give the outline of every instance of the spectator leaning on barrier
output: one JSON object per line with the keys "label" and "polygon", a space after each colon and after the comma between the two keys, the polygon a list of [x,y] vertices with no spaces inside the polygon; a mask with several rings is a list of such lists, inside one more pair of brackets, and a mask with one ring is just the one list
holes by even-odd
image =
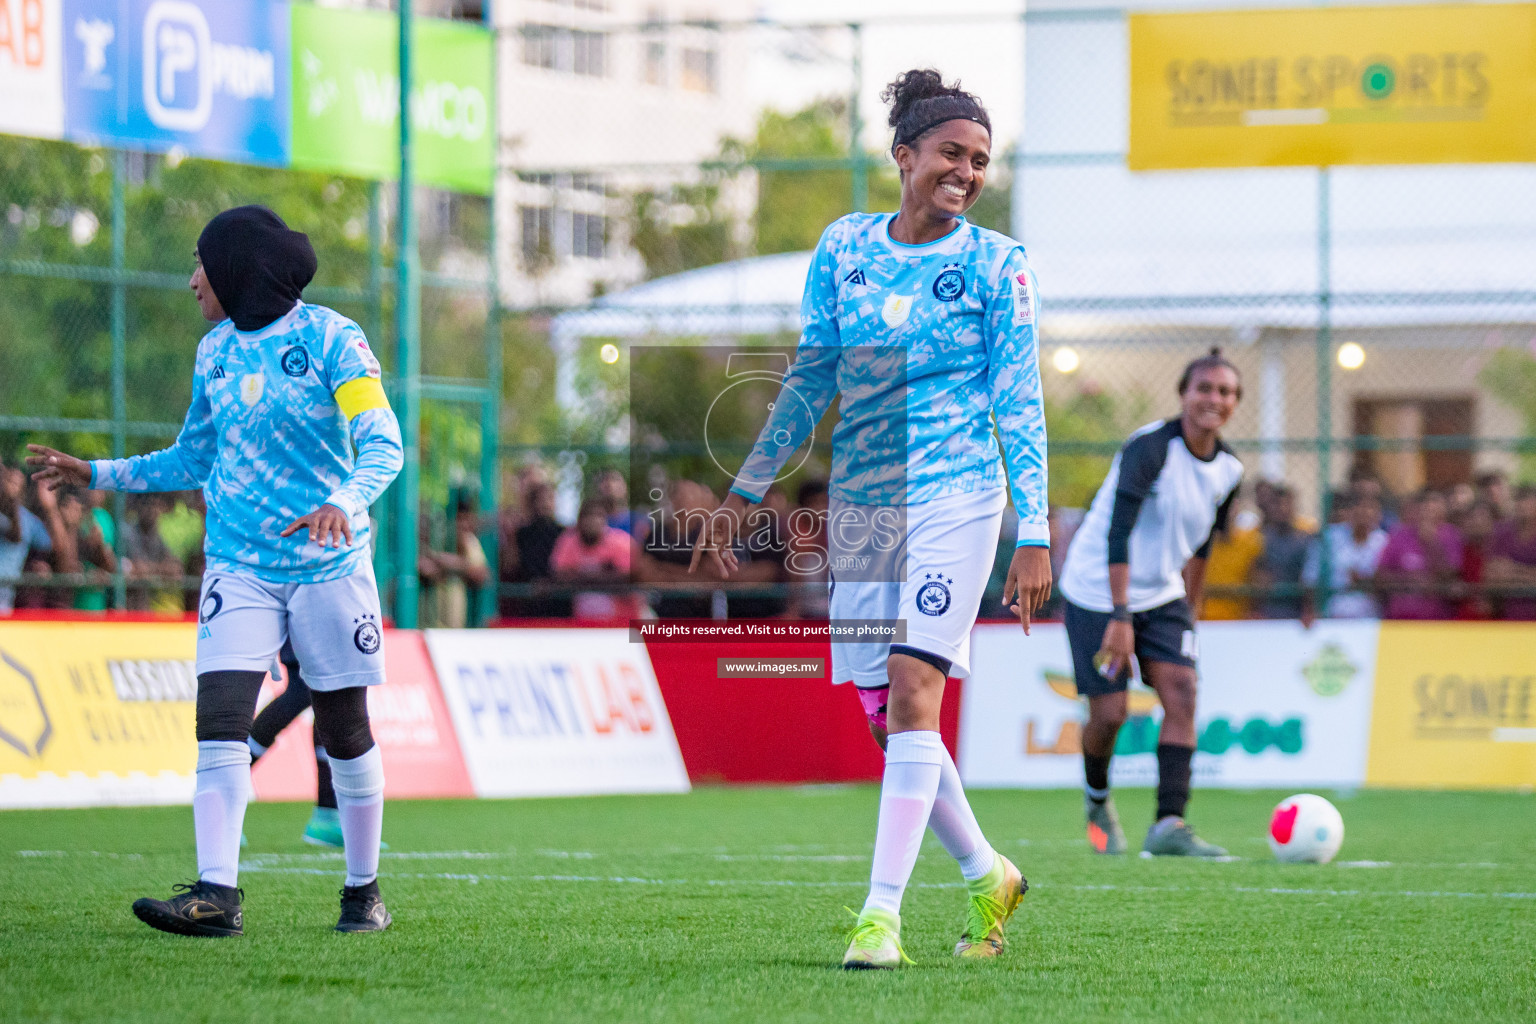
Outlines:
{"label": "spectator leaning on barrier", "polygon": [[462,628],[468,624],[471,591],[476,592],[490,581],[489,563],[475,530],[478,518],[474,497],[461,493],[457,502],[452,550],[433,550],[430,541],[430,518],[425,509],[419,520],[419,540],[418,573],[424,585],[421,595],[421,621],[428,626],[444,628]]}
{"label": "spectator leaning on barrier", "polygon": [[1207,620],[1242,620],[1252,617],[1252,599],[1246,595],[1218,593],[1223,588],[1236,588],[1251,584],[1254,565],[1264,549],[1260,515],[1252,508],[1237,508],[1233,512],[1228,530],[1217,532],[1213,539],[1206,569],[1206,588],[1219,591],[1205,598],[1201,618]]}
{"label": "spectator leaning on barrier", "polygon": [[1521,621],[1536,621],[1536,486],[1523,485],[1516,491],[1513,503],[1513,520],[1497,525],[1490,548],[1486,577],[1489,583],[1499,588],[1526,592],[1509,594],[1502,599],[1502,618]]}
{"label": "spectator leaning on barrier", "polygon": [[1442,494],[1425,490],[1403,505],[1402,522],[1392,531],[1378,563],[1377,580],[1379,590],[1386,595],[1385,617],[1392,619],[1448,619],[1454,616],[1454,606],[1448,596],[1453,588],[1458,588],[1462,556],[1460,534],[1447,520],[1448,503]]}
{"label": "spectator leaning on barrier", "polygon": [[1380,615],[1379,604],[1370,589],[1380,556],[1387,543],[1388,535],[1380,526],[1381,508],[1375,497],[1346,495],[1339,501],[1337,510],[1342,516],[1342,521],[1328,526],[1309,546],[1301,581],[1307,589],[1303,609],[1303,621],[1309,624],[1315,614],[1315,591],[1321,579],[1321,563],[1326,549],[1329,571],[1329,595],[1323,611],[1324,617],[1349,619],[1374,618]]}
{"label": "spectator leaning on barrier", "polygon": [[1487,590],[1487,566],[1495,530],[1498,524],[1494,506],[1476,499],[1455,524],[1462,535],[1462,560],[1459,574],[1463,589],[1456,617],[1463,620],[1485,620],[1497,617],[1497,605]]}
{"label": "spectator leaning on barrier", "polygon": [[1474,484],[1477,500],[1489,504],[1493,508],[1495,519],[1502,524],[1514,515],[1514,500],[1508,479],[1504,472],[1497,470],[1482,472],[1475,479]]}
{"label": "spectator leaning on barrier", "polygon": [[[830,602],[829,585],[831,571],[828,559],[827,515],[829,507],[829,481],[821,478],[812,478],[801,483],[796,493],[796,508],[791,517],[788,542],[789,555],[785,562],[786,576],[794,584],[789,611],[791,617],[818,620],[828,619]],[[1010,559],[1014,549],[1010,547]]]}
{"label": "spectator leaning on barrier", "polygon": [[[747,556],[736,579],[747,581],[756,588],[774,587],[782,589],[789,579],[790,533],[789,519],[793,512],[781,488],[775,485],[766,492],[763,501],[747,512],[742,529],[742,546]],[[754,594],[732,595],[729,600],[729,612],[734,617],[758,619],[781,617],[789,610],[790,602],[780,593],[759,592]]]}
{"label": "spectator leaning on barrier", "polygon": [[1255,582],[1273,589],[1260,603],[1260,617],[1270,619],[1299,618],[1303,609],[1299,590],[1308,549],[1312,541],[1312,534],[1297,521],[1295,491],[1287,485],[1273,485],[1264,513],[1263,533],[1263,550],[1253,566]]}
{"label": "spectator leaning on barrier", "polygon": [[583,502],[575,526],[564,531],[554,545],[550,565],[555,581],[568,584],[604,585],[610,590],[579,592],[573,597],[573,612],[578,618],[601,619],[632,619],[644,616],[643,602],[634,594],[623,589],[629,587],[635,542],[628,532],[610,525],[607,506],[601,499],[594,497]]}
{"label": "spectator leaning on barrier", "polygon": [[0,614],[9,614],[15,605],[16,593],[15,585],[7,581],[16,579],[26,570],[31,553],[51,553],[52,541],[43,522],[25,506],[23,499],[27,489],[27,477],[20,468],[8,467],[0,460]]}
{"label": "spectator leaning on barrier", "polygon": [[129,609],[171,614],[182,612],[183,605],[179,590],[179,581],[185,567],[166,542],[159,529],[160,519],[168,504],[165,496],[157,493],[131,494],[128,500],[132,518],[124,534],[124,547],[128,573],[131,583],[128,594]]}
{"label": "spectator leaning on barrier", "polygon": [[[108,607],[108,594],[106,589],[117,562],[113,549],[115,531],[111,517],[100,507],[89,507],[82,492],[66,488],[59,495],[59,509],[70,543],[74,545],[78,570],[86,576],[86,585],[76,589],[71,606],[77,610],[102,611]],[[103,492],[85,492],[99,494]]]}

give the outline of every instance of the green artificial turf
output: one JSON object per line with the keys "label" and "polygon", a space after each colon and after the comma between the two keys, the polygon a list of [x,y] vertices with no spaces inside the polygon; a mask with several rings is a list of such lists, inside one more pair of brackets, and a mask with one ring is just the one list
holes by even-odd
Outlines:
{"label": "green artificial turf", "polygon": [[[1019,864],[1031,883],[1001,961],[960,964],[949,953],[963,923],[964,895],[955,865],[929,836],[904,905],[903,943],[917,965],[893,973],[837,970],[851,916],[864,897],[877,800],[874,787],[706,789],[678,797],[392,803],[387,810],[381,886],[396,923],[386,935],[333,934],[342,859],[298,841],[309,809],[287,804],[252,805],[244,870],[246,936],[206,941],[156,933],[135,920],[128,904],[195,873],[189,808],[0,812],[0,1021],[372,1021],[973,1021],[1531,1021],[1536,1005],[1536,802],[1530,795],[1369,792],[1337,797],[1348,834],[1338,862],[1328,866],[1277,865],[1262,838],[1277,793],[1197,792],[1191,821],[1242,859],[1231,864],[1094,858],[1083,843],[1078,793],[978,791],[973,804],[995,845]],[[1152,808],[1148,790],[1125,790],[1117,798],[1134,847]]]}

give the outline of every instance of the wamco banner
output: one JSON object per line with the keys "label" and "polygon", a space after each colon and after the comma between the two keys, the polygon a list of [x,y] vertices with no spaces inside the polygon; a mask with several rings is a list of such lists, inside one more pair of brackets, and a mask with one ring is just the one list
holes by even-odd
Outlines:
{"label": "wamco banner", "polygon": [[[390,13],[295,5],[292,9],[293,167],[392,181],[400,171],[399,136],[398,18]],[[421,183],[477,194],[491,193],[496,125],[493,118],[493,51],[490,33],[477,25],[419,18],[413,22],[414,85],[411,102],[415,170]]]}
{"label": "wamco banner", "polygon": [[[1244,787],[1359,786],[1365,781],[1378,627],[1376,622],[1320,622],[1308,631],[1295,622],[1206,622],[1199,627],[1198,741],[1194,767],[1196,785]],[[1087,703],[1077,695],[1065,630],[1057,624],[1036,625],[1027,638],[1015,624],[977,626],[972,635],[972,677],[965,682],[961,711],[959,770],[968,786],[1069,788],[1082,785],[1081,737]],[[1129,695],[1129,717],[1119,735],[1111,778],[1116,785],[1147,785],[1155,782],[1157,736],[1162,713],[1154,693],[1136,684]]]}
{"label": "wamco banner", "polygon": [[1536,4],[1500,5],[1458,4],[1131,15],[1130,20],[1130,167],[1135,170],[1247,166],[1536,161]]}

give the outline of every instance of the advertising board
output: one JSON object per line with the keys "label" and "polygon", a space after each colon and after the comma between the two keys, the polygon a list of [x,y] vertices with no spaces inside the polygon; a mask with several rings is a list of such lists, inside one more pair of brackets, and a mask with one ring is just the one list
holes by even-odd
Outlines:
{"label": "advertising board", "polygon": [[1377,786],[1448,788],[1525,788],[1536,786],[1536,650],[1528,623],[1432,623],[1386,622],[1381,625],[1381,651],[1378,661],[1367,782]]}
{"label": "advertising board", "polygon": [[1327,7],[1130,15],[1130,166],[1133,170],[1249,166],[1531,161],[1536,152],[1536,4],[1431,4],[1405,6]]}
{"label": "advertising board", "polygon": [[426,639],[476,795],[494,797],[686,792],[690,784],[644,644],[630,644],[627,629],[572,629],[427,630]]}
{"label": "advertising board", "polygon": [[60,139],[64,130],[63,63],[64,0],[0,0],[0,133]]}
{"label": "advertising board", "polygon": [[[370,725],[384,762],[386,799],[465,797],[474,795],[457,743],[449,713],[441,695],[422,636],[417,632],[385,630],[383,645],[386,667],[386,683],[367,690]],[[253,783],[258,799],[312,801],[316,794],[316,776],[311,737],[312,712],[307,712],[282,734],[252,770]],[[287,685],[269,677],[263,688],[262,706]]]}
{"label": "advertising board", "polygon": [[64,0],[67,49],[65,64],[66,134],[72,141],[165,151],[176,147],[189,155],[246,163],[284,165],[288,162],[290,129],[289,12],[287,3],[221,3],[214,0]]}
{"label": "advertising board", "polygon": [[[1378,625],[1374,622],[1320,622],[1309,631],[1296,622],[1206,622],[1199,629],[1198,744],[1194,764],[1196,786],[1359,786],[1365,779]],[[982,625],[973,631],[973,676],[966,681],[961,709],[959,769],[966,784],[975,786],[1066,787],[1082,785],[1081,731],[1087,704],[1077,696],[1065,631],[1059,624],[1036,625],[1028,638],[1014,625]],[[1156,748],[1161,709],[1153,692],[1136,685],[1130,694],[1130,717],[1120,731],[1111,777],[1116,785],[1146,785],[1156,782]]]}
{"label": "advertising board", "polygon": [[4,623],[0,625],[0,807],[64,807],[191,802],[197,751],[194,723],[196,687],[194,626],[186,623],[89,624],[71,623]]}

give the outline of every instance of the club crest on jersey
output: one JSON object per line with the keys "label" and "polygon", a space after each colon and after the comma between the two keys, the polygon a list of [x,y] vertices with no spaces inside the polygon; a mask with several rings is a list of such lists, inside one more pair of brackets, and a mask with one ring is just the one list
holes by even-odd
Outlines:
{"label": "club crest on jersey", "polygon": [[925,573],[925,582],[916,594],[916,604],[921,613],[931,616],[940,616],[949,609],[951,602],[951,594],[948,586],[954,581],[937,573]]}
{"label": "club crest on jersey", "polygon": [[867,280],[865,274],[861,268],[856,267],[843,278],[843,283],[858,287],[863,287],[867,286]]}
{"label": "club crest on jersey", "polygon": [[1014,309],[1012,322],[1016,327],[1034,323],[1035,317],[1032,292],[1027,272],[1021,272],[1015,276],[1013,283],[1013,297]]}
{"label": "club crest on jersey", "polygon": [[240,391],[241,400],[249,407],[253,407],[261,401],[264,391],[264,376],[260,372],[245,375],[241,380]]}
{"label": "club crest on jersey", "polygon": [[294,346],[285,350],[281,355],[280,362],[283,370],[289,377],[304,377],[309,372],[310,360],[307,350],[300,346]]}
{"label": "club crest on jersey", "polygon": [[963,270],[959,264],[947,264],[934,282],[932,289],[933,295],[941,301],[952,302],[961,297],[965,291],[965,279]]}
{"label": "club crest on jersey", "polygon": [[354,644],[359,651],[367,656],[377,653],[381,648],[382,636],[374,616],[370,614],[364,614],[353,621],[358,623],[353,639]]}
{"label": "club crest on jersey", "polygon": [[882,319],[889,328],[895,329],[905,323],[909,317],[915,297],[896,294],[886,296],[882,311]]}

